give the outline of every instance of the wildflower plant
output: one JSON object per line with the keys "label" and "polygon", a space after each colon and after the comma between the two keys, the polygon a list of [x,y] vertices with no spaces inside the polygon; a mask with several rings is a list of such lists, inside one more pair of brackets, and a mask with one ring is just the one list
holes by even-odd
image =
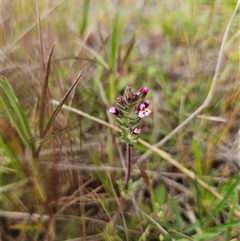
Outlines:
{"label": "wildflower plant", "polygon": [[126,171],[125,183],[121,180],[117,181],[118,184],[121,191],[121,197],[117,212],[113,218],[113,221],[115,224],[122,210],[124,199],[123,199],[134,187],[136,183],[135,183],[130,180],[131,164],[131,148],[133,144],[137,142],[141,129],[139,128],[139,124],[142,119],[150,115],[151,111],[148,107],[150,105],[150,101],[145,99],[148,92],[148,87],[142,87],[136,92],[130,87],[126,87],[126,88],[122,96],[117,96],[115,106],[110,108],[109,112],[115,115],[117,123],[121,126],[121,135],[122,141],[126,143],[126,162],[127,166]]}
{"label": "wildflower plant", "polygon": [[116,106],[109,109],[109,112],[115,115],[117,123],[121,126],[121,137],[123,142],[127,143],[132,144],[136,143],[139,137],[141,130],[138,126],[141,120],[145,117],[150,116],[151,110],[147,108],[150,104],[150,100],[144,100],[148,92],[148,88],[144,87],[140,88],[136,93],[131,87],[126,87],[123,96],[118,96],[116,99]]}

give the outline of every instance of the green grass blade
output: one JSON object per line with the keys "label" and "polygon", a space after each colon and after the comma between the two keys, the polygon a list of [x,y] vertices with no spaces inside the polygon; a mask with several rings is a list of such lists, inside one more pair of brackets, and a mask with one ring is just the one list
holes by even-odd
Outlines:
{"label": "green grass blade", "polygon": [[183,230],[184,224],[181,213],[180,212],[177,202],[172,198],[170,201],[171,201],[171,205],[176,218],[176,220],[179,226],[180,230]]}
{"label": "green grass blade", "polygon": [[[238,201],[238,191],[239,190],[235,189],[233,199],[233,204],[230,210],[228,218],[228,223],[232,223],[230,222],[234,221],[234,211],[237,205]],[[232,226],[230,225],[231,226],[227,227],[226,236],[225,240],[228,241],[232,240],[231,239],[231,235],[230,235],[232,230]],[[239,225],[240,227],[240,224]]]}
{"label": "green grass blade", "polygon": [[[209,240],[207,239],[213,238],[218,236],[220,232],[224,231],[224,229],[232,228],[234,227],[238,227],[240,224],[239,220],[234,220],[234,221],[226,223],[207,229],[200,233],[195,234],[193,237],[196,241],[205,240]],[[225,240],[227,241],[227,239]]]}
{"label": "green grass blade", "polygon": [[114,72],[116,64],[117,58],[118,49],[120,40],[121,32],[121,27],[120,18],[119,14],[117,14],[113,22],[113,27],[111,37],[111,48],[110,63],[110,67],[112,71],[113,72]]}
{"label": "green grass blade", "polygon": [[215,226],[206,230],[207,231],[211,232],[219,230],[222,230],[226,228],[230,228],[239,227],[240,225],[240,221],[238,220],[240,219],[236,220],[226,223],[220,224],[222,225]]}
{"label": "green grass blade", "polygon": [[0,104],[3,109],[7,115],[13,126],[17,131],[20,137],[26,146],[31,147],[33,147],[33,139],[29,124],[26,116],[23,110],[18,101],[18,100],[10,83],[5,77],[1,77],[0,82],[0,93],[1,91],[2,95],[0,98]]}
{"label": "green grass blade", "polygon": [[222,201],[217,205],[215,209],[211,215],[206,221],[204,226],[207,227],[218,213],[222,210],[229,199],[236,188],[239,185],[240,181],[238,177],[235,182],[230,186],[228,191]]}
{"label": "green grass blade", "polygon": [[130,41],[130,43],[127,49],[127,51],[123,59],[123,64],[125,64],[128,59],[128,58],[130,54],[133,49],[135,42],[135,38],[133,35]]}
{"label": "green grass blade", "polygon": [[193,238],[197,241],[210,240],[211,238],[215,238],[215,237],[219,236],[219,233],[215,232],[205,231],[204,232],[198,233],[194,235],[193,234]]}
{"label": "green grass blade", "polygon": [[197,212],[200,225],[201,227],[203,223],[203,219],[202,214],[203,213],[201,201],[202,197],[202,193],[198,183],[195,179],[194,182],[196,196]]}
{"label": "green grass blade", "polygon": [[199,177],[201,178],[202,176],[202,170],[201,155],[201,151],[200,151],[201,149],[198,143],[194,138],[192,141],[192,146],[195,158],[196,171]]}
{"label": "green grass blade", "polygon": [[90,0],[85,0],[83,4],[82,15],[82,19],[80,31],[80,32],[81,37],[84,33],[87,27],[89,12],[89,10]]}

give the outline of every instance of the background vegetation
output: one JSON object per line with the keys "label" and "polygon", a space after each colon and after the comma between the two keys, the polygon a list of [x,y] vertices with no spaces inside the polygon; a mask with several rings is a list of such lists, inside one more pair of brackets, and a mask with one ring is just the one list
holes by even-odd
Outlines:
{"label": "background vegetation", "polygon": [[[240,239],[239,226],[240,209],[239,202],[240,159],[239,142],[239,113],[240,109],[239,92],[239,10],[233,20],[225,44],[221,46],[228,23],[238,1],[144,0],[119,1],[111,0],[75,0],[15,1],[1,0],[1,7],[1,119],[1,210],[0,215],[2,240],[177,240],[236,241]],[[133,188],[125,198],[123,211],[115,225],[112,221],[121,193],[118,180],[124,179],[125,163],[125,151],[115,127],[115,120],[107,111],[113,105],[116,97],[123,92],[127,85],[139,90],[142,85],[149,88],[148,98],[151,102],[152,115],[142,122],[141,141],[134,146],[132,178]],[[176,132],[171,132],[203,104],[210,90],[214,90],[209,101],[194,118]],[[62,101],[59,106],[53,100]],[[79,80],[77,76],[85,70]],[[211,88],[215,75],[216,81]]]}

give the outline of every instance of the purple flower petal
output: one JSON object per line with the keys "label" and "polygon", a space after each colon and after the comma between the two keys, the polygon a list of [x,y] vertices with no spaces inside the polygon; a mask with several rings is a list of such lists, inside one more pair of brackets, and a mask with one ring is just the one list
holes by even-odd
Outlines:
{"label": "purple flower petal", "polygon": [[146,109],[150,104],[150,100],[145,100],[144,103]]}
{"label": "purple flower petal", "polygon": [[145,104],[143,103],[139,105],[138,110],[142,111],[143,110],[145,109]]}

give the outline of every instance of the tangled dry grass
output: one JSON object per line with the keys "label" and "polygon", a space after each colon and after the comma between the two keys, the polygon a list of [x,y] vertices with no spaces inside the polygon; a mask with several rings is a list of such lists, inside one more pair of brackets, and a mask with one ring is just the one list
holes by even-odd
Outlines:
{"label": "tangled dry grass", "polygon": [[[220,2],[188,1],[104,1],[12,1],[2,0],[1,5],[1,76],[1,114],[0,118],[1,134],[1,219],[0,232],[3,240],[155,240],[236,241],[240,239],[238,220],[240,216],[239,193],[240,150],[239,43],[239,9],[234,16],[235,1]],[[153,115],[142,126],[141,140],[134,147],[131,177],[135,186],[126,197],[122,213],[114,227],[111,221],[118,207],[121,194],[117,181],[123,179],[126,167],[124,146],[121,142],[116,124],[107,111],[116,97],[128,84],[138,89],[142,85],[148,85]],[[24,129],[29,126],[32,138],[28,146],[25,142]],[[5,87],[8,80],[16,96],[11,100]],[[74,88],[69,92],[74,80],[84,68],[85,71]],[[56,107],[62,99],[64,105],[55,113]],[[21,123],[22,114],[26,117],[27,122]],[[69,90],[68,98],[62,98]],[[24,113],[18,112],[21,108]]]}

